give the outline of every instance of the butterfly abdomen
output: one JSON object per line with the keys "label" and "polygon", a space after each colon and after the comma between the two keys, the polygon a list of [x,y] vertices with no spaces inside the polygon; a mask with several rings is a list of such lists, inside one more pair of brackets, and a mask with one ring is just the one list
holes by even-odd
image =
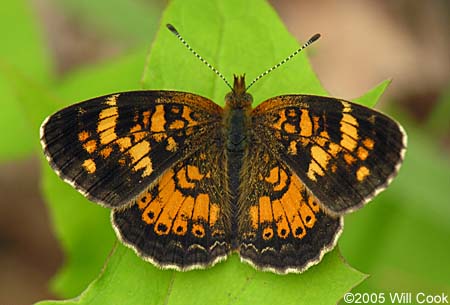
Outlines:
{"label": "butterfly abdomen", "polygon": [[[244,155],[247,149],[248,143],[248,111],[244,108],[227,107],[225,111],[224,120],[224,132],[226,152],[226,160],[228,183],[230,195],[232,215],[237,215],[238,211],[238,199],[240,192],[239,187],[241,184],[241,170],[242,168]],[[236,217],[232,217],[231,232],[232,248],[237,249],[237,224]]]}

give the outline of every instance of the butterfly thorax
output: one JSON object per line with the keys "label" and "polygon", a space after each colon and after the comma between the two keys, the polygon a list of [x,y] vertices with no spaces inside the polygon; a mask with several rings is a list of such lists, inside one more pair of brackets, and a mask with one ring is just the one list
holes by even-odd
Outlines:
{"label": "butterfly thorax", "polygon": [[225,96],[225,107],[224,120],[226,144],[227,150],[232,151],[241,151],[245,149],[246,130],[248,130],[247,125],[249,114],[251,110],[252,96],[245,91],[245,80],[244,76],[234,76],[234,83],[233,90]]}
{"label": "butterfly thorax", "polygon": [[239,76],[234,75],[233,90],[227,94],[225,98],[226,106],[226,111],[228,108],[235,109],[243,109],[249,111],[251,107],[253,100],[252,96],[246,92],[245,79],[245,75]]}
{"label": "butterfly thorax", "polygon": [[[239,187],[241,183],[240,179],[243,160],[248,144],[249,117],[251,109],[252,97],[250,94],[246,93],[244,76],[235,76],[233,90],[227,94],[225,99],[226,103],[224,117],[224,135],[226,146],[226,153],[227,173],[229,190],[231,197],[232,209],[234,209],[233,213],[237,213],[238,206],[237,205],[239,193]],[[232,223],[232,240],[235,240],[237,229],[237,223]],[[233,249],[236,246],[232,245]]]}

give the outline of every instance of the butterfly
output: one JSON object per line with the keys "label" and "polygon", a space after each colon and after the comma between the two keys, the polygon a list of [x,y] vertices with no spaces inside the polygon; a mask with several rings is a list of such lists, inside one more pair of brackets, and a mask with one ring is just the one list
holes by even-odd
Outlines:
{"label": "butterfly", "polygon": [[[406,135],[400,124],[378,111],[341,99],[310,95],[284,95],[271,98],[252,108],[253,97],[247,92],[244,76],[235,76],[231,92],[226,95],[224,108],[205,97],[186,92],[160,90],[121,92],[91,99],[65,108],[48,117],[41,126],[41,143],[48,162],[58,175],[90,200],[111,209],[112,224],[119,239],[144,259],[159,267],[186,270],[209,267],[224,259],[233,252],[258,269],[279,273],[302,272],[320,261],[325,253],[333,249],[343,228],[343,215],[360,208],[389,184],[398,172],[406,149]],[[319,37],[314,36],[304,47]],[[173,26],[168,28],[178,36]]]}

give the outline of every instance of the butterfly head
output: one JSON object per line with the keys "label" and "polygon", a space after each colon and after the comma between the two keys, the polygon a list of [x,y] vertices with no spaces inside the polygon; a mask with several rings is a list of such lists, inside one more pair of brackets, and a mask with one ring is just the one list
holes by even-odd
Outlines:
{"label": "butterfly head", "polygon": [[245,75],[238,76],[234,74],[234,79],[232,91],[227,94],[225,100],[227,106],[234,108],[250,108],[253,100],[252,96],[246,91],[245,80]]}

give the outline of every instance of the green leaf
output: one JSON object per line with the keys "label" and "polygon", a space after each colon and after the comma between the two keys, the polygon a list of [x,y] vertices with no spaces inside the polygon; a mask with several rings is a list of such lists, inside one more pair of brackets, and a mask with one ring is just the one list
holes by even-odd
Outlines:
{"label": "green leaf", "polygon": [[[49,301],[37,303],[38,305],[65,304],[166,304],[170,305],[177,304],[277,304],[283,299],[283,304],[334,304],[347,289],[363,279],[360,273],[341,263],[338,253],[334,251],[325,257],[322,263],[303,274],[277,275],[270,273],[260,272],[245,264],[239,262],[237,255],[230,257],[227,262],[216,265],[213,269],[192,271],[185,273],[161,270],[136,257],[133,252],[120,245],[111,256],[104,271],[77,299],[66,301]],[[326,293],[322,285],[328,284]]]}
{"label": "green leaf", "polygon": [[427,120],[427,128],[430,132],[439,137],[446,137],[450,131],[450,119],[449,121],[450,113],[450,84],[448,84],[441,94],[435,106],[429,116]]}
{"label": "green leaf", "polygon": [[45,199],[47,203],[53,223],[54,230],[60,242],[65,254],[65,263],[63,267],[53,279],[51,285],[53,291],[62,296],[71,297],[78,295],[86,286],[90,282],[95,278],[102,268],[103,264],[115,241],[114,235],[109,220],[108,211],[87,201],[82,195],[76,192],[68,185],[62,182],[50,168],[47,162],[43,160],[42,187]]}
{"label": "green leaf", "polygon": [[120,36],[120,42],[124,41],[134,44],[147,41],[153,36],[152,33],[156,31],[162,8],[162,1],[133,1],[111,0],[98,0],[94,1],[86,0],[61,0],[55,3],[59,5],[66,14],[77,19],[79,23],[87,29],[96,29],[108,36]]}
{"label": "green leaf", "polygon": [[[47,162],[44,162],[42,176],[43,192],[50,211],[53,222],[54,230],[61,243],[66,256],[65,264],[52,281],[52,290],[59,295],[65,297],[73,297],[81,293],[86,286],[95,278],[102,268],[103,264],[115,241],[115,236],[110,224],[108,210],[89,202],[66,183],[62,182],[50,168]],[[43,107],[48,115],[60,108],[81,100],[115,91],[138,89],[139,85],[139,80],[145,60],[146,48],[141,48],[113,62],[101,64],[93,67],[81,69],[68,77],[56,90],[61,98]]]}
{"label": "green leaf", "polygon": [[385,80],[378,85],[374,87],[374,88],[367,92],[362,96],[358,98],[354,99],[354,102],[364,105],[368,107],[374,107],[376,103],[384,92],[391,82],[391,80]]}
{"label": "green leaf", "polygon": [[[275,13],[265,1],[259,0],[241,1],[235,0],[229,1],[173,0],[163,16],[163,24],[154,43],[143,78],[144,89],[170,89],[193,92],[210,98],[221,104],[228,89],[223,82],[184,47],[165,27],[164,23],[172,23],[201,55],[231,79],[233,73],[246,73],[249,81],[287,56],[300,45],[286,30]],[[258,271],[239,261],[235,255],[211,269],[184,273],[160,270],[138,258],[133,251],[119,245],[106,264],[103,272],[86,289],[79,297],[65,303],[82,304],[102,303],[137,304],[147,303],[156,304],[246,304],[250,303],[267,304],[279,303],[282,299],[284,304],[327,304],[336,303],[346,291],[363,280],[365,276],[347,265],[341,258],[337,249],[326,255],[321,263],[301,275],[295,274],[282,276]],[[313,72],[304,53],[296,57],[255,84],[251,90],[256,103],[277,95],[292,93],[326,94]],[[107,218],[101,210],[97,216],[93,208],[78,210],[81,205],[88,206],[84,201],[74,206],[67,201],[69,188],[65,187],[64,194],[55,195],[51,205],[64,205],[65,210],[54,213],[60,218],[56,225],[63,231],[68,214],[72,218],[70,222],[79,224],[71,230],[78,240],[70,250],[71,260],[86,253],[95,257],[96,246],[94,242],[103,243],[104,239],[96,236],[92,238],[92,231],[83,229],[86,220],[91,224],[87,228],[94,228],[88,213],[93,213],[98,221],[98,230],[110,230],[110,225],[104,223]],[[93,79],[85,80],[82,73],[73,84],[62,89],[61,94],[84,94],[78,98],[88,98]],[[93,84],[107,79],[109,83],[124,75],[106,73]],[[89,267],[78,272],[88,272],[91,277],[101,266]],[[48,183],[57,183],[53,174]],[[110,91],[119,91],[124,88],[118,86]],[[100,257],[106,255],[106,250],[102,248]],[[43,302],[39,304],[57,304],[60,302]],[[81,281],[73,284],[80,288]],[[71,289],[66,282],[64,289]],[[75,200],[82,201],[78,194]],[[53,191],[47,190],[47,197]],[[128,74],[130,78],[138,74]],[[87,72],[85,77],[91,78]],[[77,280],[74,273],[72,279]]]}
{"label": "green leaf", "polygon": [[51,81],[51,63],[38,26],[28,0],[5,1],[0,11],[0,35],[2,43],[0,50],[0,110],[0,129],[8,132],[2,133],[0,144],[0,160],[15,159],[29,154],[37,142],[33,133],[33,129],[28,119],[26,110],[36,111],[40,105],[36,102],[31,109],[26,109],[21,100],[21,94],[27,90],[33,90],[26,87],[26,82],[21,82],[25,78],[45,84]]}
{"label": "green leaf", "polygon": [[[84,100],[98,96],[114,92],[134,90],[142,89],[140,81],[144,68],[147,51],[147,47],[140,47],[119,58],[113,59],[103,63],[88,67],[85,67],[73,72],[66,77],[62,83],[56,88],[58,95],[71,103]],[[56,110],[62,105],[58,105],[54,110]],[[67,101],[64,106],[67,106]]]}
{"label": "green leaf", "polygon": [[[299,47],[299,43],[285,28],[274,11],[263,0],[241,1],[224,1],[172,1],[164,14],[163,23],[172,23],[197,52],[214,66],[231,82],[233,74],[245,74],[248,83],[269,68],[278,63]],[[230,90],[223,81],[196,58],[163,26],[159,32],[150,55],[149,64],[143,78],[144,87],[151,89],[172,89],[191,92],[210,98],[219,104],[223,104],[225,94]],[[256,104],[277,95],[294,93],[317,94],[324,95],[326,92],[312,71],[304,52],[257,82],[250,90]],[[195,8],[200,4],[202,9]]]}

